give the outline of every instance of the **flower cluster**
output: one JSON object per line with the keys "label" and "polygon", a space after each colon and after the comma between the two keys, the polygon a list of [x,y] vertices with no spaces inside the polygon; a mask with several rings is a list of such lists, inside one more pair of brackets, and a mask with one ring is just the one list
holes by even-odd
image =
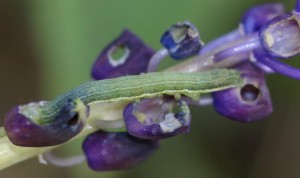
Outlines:
{"label": "flower cluster", "polygon": [[[267,117],[273,110],[269,91],[265,79],[266,74],[276,73],[300,80],[300,70],[282,62],[277,59],[286,59],[296,55],[300,52],[300,1],[297,1],[295,8],[291,13],[285,13],[282,4],[273,3],[265,4],[249,9],[242,18],[238,29],[222,36],[204,45],[197,29],[191,22],[176,23],[164,32],[160,40],[163,48],[156,52],[145,44],[142,40],[128,30],[125,30],[103,50],[92,67],[92,76],[94,80],[100,80],[157,71],[158,64],[168,56],[176,60],[185,60],[176,66],[168,68],[169,71],[188,72],[197,72],[219,68],[233,68],[239,71],[243,82],[243,86],[213,92],[211,96],[201,98],[198,102],[186,97],[177,97],[165,95],[153,98],[142,99],[136,102],[128,103],[123,109],[123,121],[126,131],[111,132],[99,130],[87,136],[82,147],[87,161],[90,168],[97,171],[117,170],[132,167],[143,161],[157,149],[161,139],[171,137],[181,133],[188,133],[190,128],[191,116],[188,105],[203,105],[212,103],[216,111],[227,118],[242,122],[251,122]],[[30,106],[14,108],[7,116],[5,122],[5,130],[12,143],[22,146],[47,146],[60,144],[65,142],[79,133],[85,125],[86,118],[91,114],[88,106],[82,104],[80,100],[68,100],[58,113],[53,121],[43,123],[33,120],[28,120],[25,115],[34,115],[37,111]],[[44,101],[31,104],[42,106]],[[26,108],[26,113],[22,113]]]}

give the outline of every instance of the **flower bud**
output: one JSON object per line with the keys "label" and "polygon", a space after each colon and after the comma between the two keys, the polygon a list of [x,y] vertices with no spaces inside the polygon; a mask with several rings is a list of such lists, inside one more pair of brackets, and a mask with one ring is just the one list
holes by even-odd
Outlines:
{"label": "flower bud", "polygon": [[94,64],[92,68],[92,76],[95,80],[99,80],[103,79],[112,78],[128,75],[133,75],[142,73],[147,71],[148,63],[154,53],[154,51],[143,43],[144,42],[131,32],[128,30],[124,30],[121,35],[107,46],[101,53]]}
{"label": "flower bud", "polygon": [[300,14],[296,12],[293,12],[288,14],[284,14],[272,19],[261,29],[259,34],[262,47],[268,54],[274,57],[284,58],[288,58],[299,54],[300,50],[300,28],[299,24],[300,20]]}
{"label": "flower bud", "polygon": [[138,165],[145,160],[157,149],[159,145],[158,141],[140,139],[129,135],[128,133],[113,133],[98,131],[88,136],[83,143],[82,147],[84,152],[87,159],[88,164],[90,168],[96,171],[102,171],[117,170],[129,168]]}
{"label": "flower bud", "polygon": [[199,33],[196,27],[191,23],[187,21],[183,21],[185,22],[178,23],[170,27],[163,35],[160,40],[162,45],[168,50],[171,57],[175,59],[182,59],[190,57],[194,55],[198,54],[203,44],[201,41]]}
{"label": "flower bud", "polygon": [[268,89],[265,80],[264,73],[258,68],[254,66],[250,62],[246,62],[236,67],[241,72],[241,76],[244,80],[244,84],[242,87],[238,87],[212,93],[214,104],[215,110],[220,114],[230,119],[231,119],[243,122],[250,122],[265,118],[272,112],[272,104]]}
{"label": "flower bud", "polygon": [[[174,136],[180,133],[184,133],[189,131],[190,124],[191,120],[190,110],[185,101],[175,101],[174,98],[169,97],[165,96],[156,98],[144,99],[139,102],[129,104],[124,110],[123,115],[126,126],[128,133],[136,137],[147,139],[160,139],[169,137]],[[177,113],[174,113],[173,109],[177,106],[174,105],[178,105],[178,109]]]}
{"label": "flower bud", "polygon": [[[79,100],[69,100],[61,109],[58,114],[54,117],[52,121],[48,123],[36,123],[27,116],[22,111],[22,106],[17,106],[10,111],[5,118],[4,127],[6,131],[8,137],[12,143],[19,146],[36,147],[51,146],[60,144],[65,142],[69,140],[73,137],[77,135],[82,129],[84,125],[84,120],[88,117],[89,113],[89,107],[85,105]],[[44,104],[44,102],[35,102],[28,105],[39,105]]]}

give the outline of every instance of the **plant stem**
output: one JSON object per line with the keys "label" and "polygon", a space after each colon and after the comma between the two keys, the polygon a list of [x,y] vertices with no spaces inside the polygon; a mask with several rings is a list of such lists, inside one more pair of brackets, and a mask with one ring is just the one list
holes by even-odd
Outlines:
{"label": "plant stem", "polygon": [[[48,147],[23,147],[17,146],[13,144],[9,141],[8,137],[3,135],[0,139],[0,170],[2,170],[8,167],[23,161],[27,159],[31,158],[60,146],[60,145]],[[83,129],[82,132],[75,137],[73,138],[75,139],[79,138],[95,131],[93,128],[88,126]],[[0,128],[2,130],[3,128],[4,127]]]}
{"label": "plant stem", "polygon": [[38,155],[51,149],[56,148],[54,147],[38,147],[34,148],[28,147],[21,147],[14,145],[8,140],[7,136],[5,136],[0,139],[0,158],[1,156],[0,163],[0,170],[1,170],[10,166],[14,164],[18,163],[22,161]]}

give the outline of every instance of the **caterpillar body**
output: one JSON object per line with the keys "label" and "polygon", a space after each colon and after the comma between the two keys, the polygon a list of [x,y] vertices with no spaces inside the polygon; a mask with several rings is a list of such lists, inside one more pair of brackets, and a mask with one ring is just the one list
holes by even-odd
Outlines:
{"label": "caterpillar body", "polygon": [[126,101],[135,101],[142,98],[152,98],[163,94],[176,96],[185,95],[194,98],[202,94],[221,90],[241,85],[242,80],[238,71],[225,69],[217,69],[209,71],[197,73],[164,72],[157,72],[138,75],[133,75],[110,79],[95,81],[84,84],[74,89],[59,96],[55,99],[51,101],[29,103],[29,104],[20,106],[20,112],[34,121],[41,123],[46,123],[54,117],[68,100],[73,99],[71,100],[79,99],[86,105],[101,102]]}

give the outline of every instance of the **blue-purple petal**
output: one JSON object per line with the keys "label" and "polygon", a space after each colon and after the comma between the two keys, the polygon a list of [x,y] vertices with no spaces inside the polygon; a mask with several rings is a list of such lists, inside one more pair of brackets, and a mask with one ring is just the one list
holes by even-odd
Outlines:
{"label": "blue-purple petal", "polygon": [[175,59],[184,59],[192,56],[198,54],[202,46],[202,44],[199,33],[196,27],[191,23],[187,21],[183,21],[185,22],[178,23],[172,26],[162,35],[161,40],[160,40],[162,45],[168,50],[171,57]]}
{"label": "blue-purple petal", "polygon": [[262,28],[259,33],[259,37],[263,48],[266,52],[269,55],[280,58],[288,58],[300,54],[300,24],[299,26],[300,15],[294,12],[287,14],[283,14],[274,18],[266,23]]}
{"label": "blue-purple petal", "polygon": [[284,13],[284,7],[282,4],[278,3],[269,3],[257,6],[256,6],[248,10],[244,15],[242,19],[243,28],[245,33],[246,34],[250,34],[259,31],[263,25],[273,18]]}
{"label": "blue-purple petal", "polygon": [[[20,106],[15,107],[7,114],[5,119],[4,126],[7,135],[11,142],[16,145],[21,146],[32,147],[36,147],[51,146],[60,144],[65,142],[69,140],[78,134],[82,129],[84,125],[83,121],[79,117],[78,112],[73,110],[76,106],[72,104],[74,102],[70,101],[60,110],[58,115],[54,118],[52,122],[40,125],[35,123],[28,118],[20,112]],[[86,117],[90,113],[86,113]]]}
{"label": "blue-purple petal", "polygon": [[[95,80],[99,80],[103,79],[112,78],[128,75],[136,75],[147,71],[148,63],[154,53],[154,50],[144,44],[144,42],[131,32],[128,30],[124,30],[121,35],[107,46],[101,53],[95,62],[92,68],[92,76]],[[112,55],[119,48],[123,48],[124,54],[118,59],[114,59]]]}
{"label": "blue-purple petal", "polygon": [[[158,98],[144,99],[139,102],[135,103],[128,104],[123,111],[123,115],[125,123],[128,133],[136,137],[147,139],[161,139],[169,137],[174,136],[181,133],[186,133],[189,131],[191,119],[190,111],[185,101],[176,101],[172,98],[168,98],[166,97],[162,98]],[[175,104],[179,106],[179,110],[176,114],[172,111]]]}
{"label": "blue-purple petal", "polygon": [[299,13],[300,11],[300,0],[296,0],[295,9],[295,11]]}
{"label": "blue-purple petal", "polygon": [[130,168],[134,166],[138,166],[142,162],[146,160],[159,146],[159,142],[151,140],[146,140],[138,138],[131,136],[127,133],[112,133],[101,131],[97,131],[86,138],[84,142],[82,147],[86,157],[88,165],[92,169],[96,171],[105,171],[125,169]]}
{"label": "blue-purple petal", "polygon": [[[256,6],[248,10],[244,15],[242,19],[242,24],[243,30],[246,35],[257,32],[269,21],[279,15],[283,14],[284,12],[284,7],[282,4],[278,3],[269,3],[257,6]],[[256,62],[255,65],[259,67],[267,73],[269,73],[273,72],[269,67],[262,63]]]}
{"label": "blue-purple petal", "polygon": [[246,62],[237,66],[237,69],[240,70],[242,78],[244,79],[244,85],[241,87],[234,88],[212,93],[214,103],[214,107],[217,112],[222,115],[230,119],[242,122],[250,122],[262,119],[268,116],[273,110],[272,103],[267,85],[265,81],[264,72],[250,63]]}

